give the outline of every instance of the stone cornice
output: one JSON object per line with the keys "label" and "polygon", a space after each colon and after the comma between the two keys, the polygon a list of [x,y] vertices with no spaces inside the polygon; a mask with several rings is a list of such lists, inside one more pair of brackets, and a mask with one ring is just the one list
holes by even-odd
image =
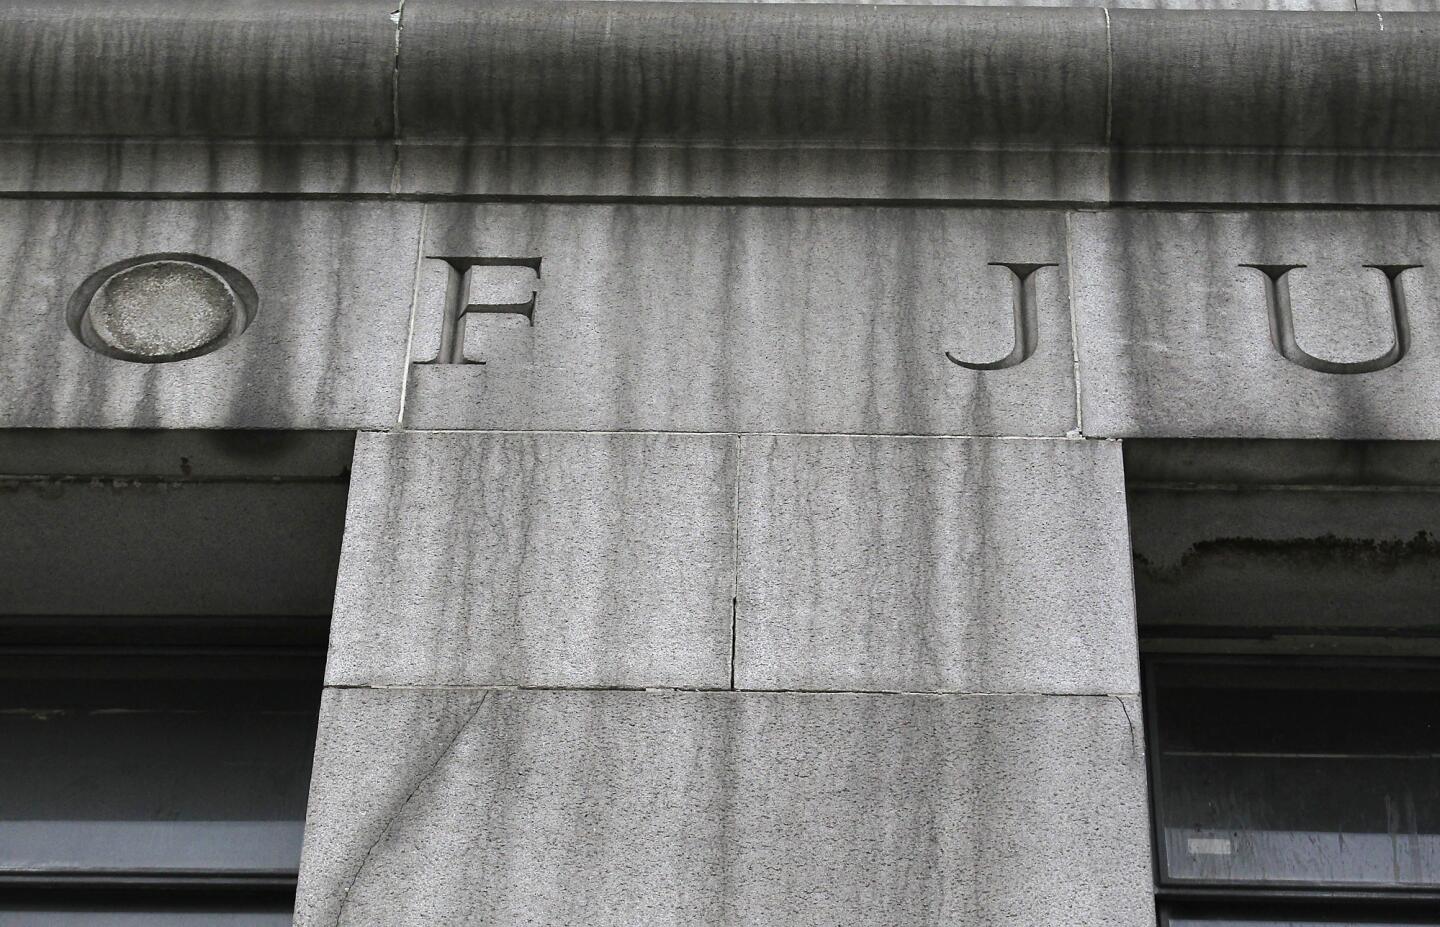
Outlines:
{"label": "stone cornice", "polygon": [[[60,154],[66,145],[111,146],[103,157],[116,163],[139,145],[332,146],[293,172],[373,174],[372,180],[320,184],[328,192],[760,196],[864,196],[991,200],[1002,185],[1013,199],[1082,202],[1124,196],[1205,202],[1232,193],[1265,199],[1298,171],[1379,190],[1354,201],[1389,202],[1426,174],[1439,147],[1440,14],[1197,12],[950,6],[413,0],[333,0],[170,3],[163,0],[11,0],[0,8],[0,140],[27,165],[1,170],[0,189],[65,190],[66,182],[34,180],[70,157],[89,188],[96,152]],[[1222,153],[1226,163],[1251,163],[1244,178],[1210,179],[1207,190],[1174,190],[1175,178]],[[286,177],[277,192],[306,192],[308,182]],[[273,151],[252,172],[275,175]],[[1377,171],[1369,159],[1377,154],[1400,160]],[[813,182],[816,169],[843,182]],[[1297,201],[1336,201],[1300,191]],[[335,144],[351,148],[336,166]]]}

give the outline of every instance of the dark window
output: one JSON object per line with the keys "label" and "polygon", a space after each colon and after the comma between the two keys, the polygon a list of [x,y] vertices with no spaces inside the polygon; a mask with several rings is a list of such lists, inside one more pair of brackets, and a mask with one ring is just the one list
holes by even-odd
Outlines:
{"label": "dark window", "polygon": [[1152,792],[1157,898],[1161,927],[1383,927],[1440,923],[1440,607],[1440,446],[1429,444],[1165,441],[1127,443],[1126,454]]}
{"label": "dark window", "polygon": [[0,593],[0,922],[45,925],[279,925],[291,922],[346,494],[349,436],[198,433],[63,433],[7,435],[0,454],[0,559],[7,564]]}
{"label": "dark window", "polygon": [[[1420,910],[1409,913],[1365,908],[1352,902],[1316,905],[1285,903],[1270,906],[1253,903],[1227,914],[1222,907],[1211,904],[1187,907],[1184,903],[1170,904],[1161,916],[1160,927],[1422,927],[1435,921]],[[1276,912],[1268,916],[1255,910],[1273,906]]]}
{"label": "dark window", "polygon": [[1166,885],[1348,887],[1440,887],[1440,669],[1430,664],[1389,661],[1170,658],[1148,660],[1147,681],[1160,880]]}

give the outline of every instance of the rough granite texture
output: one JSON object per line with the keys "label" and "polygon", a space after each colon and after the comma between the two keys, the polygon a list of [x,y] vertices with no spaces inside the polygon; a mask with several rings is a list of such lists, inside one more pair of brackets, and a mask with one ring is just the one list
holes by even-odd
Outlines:
{"label": "rough granite texture", "polygon": [[1138,692],[1136,645],[1121,453],[1118,443],[1071,440],[947,439],[791,436],[742,438],[739,517],[740,564],[736,629],[736,687],[771,689],[1103,693]]}
{"label": "rough granite texture", "polygon": [[[1427,212],[1297,212],[1211,213],[1115,212],[1074,214],[1070,221],[1073,281],[1085,433],[1090,436],[1440,439],[1440,302],[1440,219]],[[1395,341],[1386,277],[1363,264],[1422,264],[1400,276],[1407,302],[1411,341],[1407,354],[1393,367],[1369,373],[1337,374],[1301,367],[1282,356],[1272,342],[1264,274],[1241,263],[1309,265],[1288,275],[1298,345],[1313,355],[1337,362],[1366,360],[1384,354]]]}
{"label": "rough granite texture", "polygon": [[[0,201],[0,336],[7,348],[0,356],[0,427],[327,428],[380,428],[392,426],[398,416],[422,207],[410,204],[335,204],[295,202],[59,201]],[[66,326],[66,305],[72,294],[94,271],[119,260],[165,252],[195,253],[227,263],[247,276],[258,292],[259,310],[246,331],[211,354],[175,363],[143,364],[107,357],[83,345]]]}
{"label": "rough granite texture", "polygon": [[[1440,67],[1425,12],[1439,11],[1436,0],[990,0],[853,3],[614,3],[559,0],[333,0],[166,3],[162,0],[7,0],[0,16],[0,190],[29,194],[396,194],[914,199],[951,202],[1415,204],[1440,202],[1440,174],[1407,156],[1440,147],[1440,132],[1417,114],[1440,108]],[[1267,168],[1273,156],[1301,169],[1292,183]]]}
{"label": "rough granite texture", "polygon": [[[788,200],[934,200],[944,202],[1106,202],[1109,197],[1109,154],[1098,146],[1069,146],[1061,148],[907,148],[770,145],[737,147],[713,145],[592,145],[581,143],[512,144],[431,139],[402,141],[397,147],[396,193],[483,196],[539,194],[558,197],[606,197],[629,196],[708,198],[746,197]],[[6,177],[7,166],[0,163],[0,182]]]}
{"label": "rough granite texture", "polygon": [[390,191],[396,156],[393,142],[368,139],[351,140],[344,143],[270,140],[117,138],[101,139],[72,138],[0,139],[0,193],[65,195],[102,194],[208,193],[225,195],[382,194]]}
{"label": "rough granite texture", "polygon": [[341,573],[336,595],[327,680],[332,685],[492,685],[726,687],[729,680],[734,572],[735,439],[723,436],[604,434],[371,434],[358,437]]}
{"label": "rough granite texture", "polygon": [[[0,0],[0,428],[359,429],[295,919],[299,927],[808,927],[1153,927],[1155,919],[1128,526],[1117,436],[1440,438],[1440,219],[1440,101],[1436,22],[1437,0],[1026,0],[744,4],[382,0]],[[7,432],[0,462],[20,476],[63,458],[75,480],[15,481],[0,495],[21,530],[0,533],[0,600],[30,623],[127,607],[136,614],[325,614],[336,562],[345,447],[285,451],[246,431],[175,431],[151,464],[196,480],[118,494],[102,479],[137,459],[138,436]],[[87,275],[112,262],[162,252],[198,253],[233,265],[259,290],[254,324],[211,355],[149,366],[99,356],[68,331],[65,304]],[[1265,510],[1240,493],[1172,515],[1157,489],[1135,495],[1142,587],[1175,623],[1262,611],[1280,568],[1235,568],[1230,553],[1319,531],[1300,492]],[[1362,263],[1403,263],[1413,341],[1399,365],[1367,375],[1332,375],[1286,362],[1269,342],[1264,276],[1240,263],[1307,263],[1290,277],[1299,343],[1323,359],[1361,361],[1390,347],[1384,277]],[[468,303],[536,302],[534,316],[469,315],[461,365],[435,364],[449,276],[443,257],[540,260],[540,267],[476,269]],[[1423,548],[1432,504],[1330,496],[1356,531]],[[222,313],[177,332],[149,292],[100,320],[146,351],[204,340]],[[1016,342],[1011,273],[993,262],[1036,263],[1036,352],[1010,369],[966,369],[1007,356]],[[1362,588],[1320,560],[1295,612],[1309,622]],[[1387,573],[1391,606],[1426,615],[1440,570]],[[323,482],[238,486],[212,477],[284,475],[293,467]],[[155,541],[176,522],[206,542],[173,550]],[[208,597],[174,579],[222,567]],[[1310,211],[1159,212],[1269,204]],[[272,582],[274,560],[307,564]],[[1210,530],[1218,512],[1247,538]],[[1410,209],[1316,213],[1323,205]]]}
{"label": "rough granite texture", "polygon": [[175,261],[158,261],[124,269],[107,278],[88,302],[85,318],[90,322],[99,341],[130,356],[164,359],[189,351],[204,349],[226,333],[246,308],[218,274],[201,266]]}
{"label": "rough granite texture", "polygon": [[298,927],[353,925],[656,925],[931,925],[953,927],[1048,924],[1145,927],[1154,923],[1139,705],[1134,697],[973,696],[579,691],[331,690],[324,697],[296,917]]}
{"label": "rough granite texture", "polygon": [[1440,56],[1436,56],[1432,18],[1401,13],[1384,17],[1370,14],[1296,16],[1288,13],[1217,12],[1200,15],[1177,15],[1154,11],[1117,9],[1108,13],[1114,66],[1110,140],[1121,148],[1168,147],[1338,149],[1397,151],[1440,148],[1440,121],[1414,118],[1440,106]]}
{"label": "rough granite texture", "polygon": [[460,0],[415,0],[407,5],[399,84],[403,138],[462,138],[511,144],[569,142],[766,143],[789,142],[946,148],[992,144],[1086,145],[1105,142],[1107,25],[1101,11],[988,7],[749,3],[720,8],[710,5],[498,0],[479,6]]}
{"label": "rough granite texture", "polygon": [[[1357,0],[849,0],[853,3],[864,5],[1012,7],[1087,8],[1172,10],[1249,10],[1311,12],[1354,12]],[[1436,0],[1380,0],[1384,9],[1433,9]],[[835,0],[738,0],[738,2],[774,3],[831,3]],[[737,2],[737,0],[657,0],[660,2]],[[1374,8],[1377,0],[1359,0],[1360,9]]]}
{"label": "rough granite texture", "polygon": [[[1062,215],[1053,212],[938,209],[562,205],[436,205],[428,212],[426,255],[541,256],[541,277],[505,278],[497,289],[471,292],[472,302],[511,302],[538,291],[533,327],[517,316],[471,316],[467,326],[467,355],[484,365],[413,365],[405,419],[412,428],[573,429],[1064,435],[1076,426]],[[1034,356],[1009,370],[975,371],[952,364],[945,352],[978,363],[1006,357],[1014,343],[1012,273],[992,261],[1060,263],[1036,272],[1038,345]],[[412,359],[425,362],[437,356],[447,267],[433,260],[421,271]]]}
{"label": "rough granite texture", "polygon": [[282,0],[188,0],[183,5],[161,0],[118,0],[98,7],[89,0],[8,0],[0,10],[0,116],[0,136],[32,136],[271,138],[370,138],[393,134],[392,85],[395,54],[394,4],[388,0],[311,0],[300,5]]}

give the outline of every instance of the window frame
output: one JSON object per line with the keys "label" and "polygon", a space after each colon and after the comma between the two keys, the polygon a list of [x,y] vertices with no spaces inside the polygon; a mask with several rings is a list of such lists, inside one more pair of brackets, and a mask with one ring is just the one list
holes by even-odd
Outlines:
{"label": "window frame", "polygon": [[1418,668],[1440,673],[1440,658],[1321,655],[1288,653],[1238,654],[1215,650],[1199,652],[1146,651],[1142,645],[1140,657],[1147,764],[1147,782],[1152,860],[1159,927],[1168,927],[1177,916],[1248,919],[1263,927],[1267,916],[1281,920],[1300,915],[1320,923],[1335,922],[1339,927],[1365,917],[1380,923],[1440,925],[1440,888],[1341,885],[1319,881],[1288,881],[1281,883],[1246,880],[1173,879],[1168,873],[1160,812],[1162,807],[1156,667],[1170,663],[1233,668],[1290,667],[1352,669]]}
{"label": "window frame", "polygon": [[[140,656],[179,661],[200,657],[296,657],[317,662],[323,673],[330,620],[301,615],[291,619],[267,615],[251,619],[235,616],[188,616],[132,619],[114,616],[81,616],[59,621],[29,616],[0,616],[0,656],[7,660],[37,655]],[[217,909],[221,913],[253,911],[266,914],[268,906],[282,906],[293,912],[299,870],[176,871],[163,869],[118,869],[25,871],[0,868],[0,910],[9,905],[37,905],[42,912],[57,903],[80,902],[117,905],[139,910],[183,910],[188,906]],[[151,632],[149,644],[134,644],[136,629]],[[265,638],[278,622],[289,623],[287,633]],[[318,708],[324,680],[317,678],[315,697]],[[236,638],[248,631],[257,638],[241,644]]]}

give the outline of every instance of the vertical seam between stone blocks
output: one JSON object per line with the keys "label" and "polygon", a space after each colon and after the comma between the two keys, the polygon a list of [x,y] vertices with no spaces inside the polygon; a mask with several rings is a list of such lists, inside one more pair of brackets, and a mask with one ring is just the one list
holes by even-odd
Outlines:
{"label": "vertical seam between stone blocks", "polygon": [[[1102,7],[1106,28],[1107,52],[1107,72],[1105,127],[1104,136],[1108,157],[1112,144],[1113,108],[1114,63],[1112,29],[1111,19],[1108,8]],[[1107,200],[1109,198],[1107,189]]]}
{"label": "vertical seam between stone blocks", "polygon": [[422,203],[416,252],[412,281],[412,292],[406,341],[402,359],[400,396],[395,429],[403,429],[407,398],[415,327],[418,310],[418,292],[422,269],[427,228],[429,203]]}
{"label": "vertical seam between stone blocks", "polygon": [[394,12],[395,34],[394,55],[392,69],[391,103],[392,115],[392,161],[389,188],[391,196],[397,194],[401,153],[400,74],[404,8],[406,0],[398,0],[397,8]]}
{"label": "vertical seam between stone blocks", "polygon": [[1075,396],[1075,432],[1077,436],[1084,437],[1083,408],[1081,393],[1081,375],[1079,358],[1078,331],[1076,304],[1074,296],[1074,268],[1071,223],[1074,212],[1066,212],[1064,218],[1065,272],[1067,308],[1070,327],[1072,355],[1072,372]]}
{"label": "vertical seam between stone blocks", "polygon": [[730,655],[729,662],[729,687],[733,692],[736,688],[736,666],[738,650],[738,596],[741,559],[740,550],[740,499],[742,472],[743,437],[738,434],[734,436],[735,444],[735,480],[732,495],[732,598]]}

